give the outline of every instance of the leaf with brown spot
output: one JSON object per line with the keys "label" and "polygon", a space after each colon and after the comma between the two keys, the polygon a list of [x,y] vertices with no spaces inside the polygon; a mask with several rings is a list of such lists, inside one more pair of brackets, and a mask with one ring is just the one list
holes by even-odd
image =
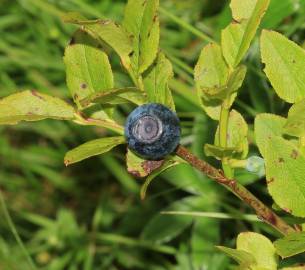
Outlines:
{"label": "leaf with brown spot", "polygon": [[160,174],[168,169],[177,165],[181,163],[183,161],[179,159],[181,158],[175,157],[170,157],[160,162],[156,168],[156,164],[153,164],[153,169],[149,174],[141,188],[140,195],[142,200],[145,199],[148,187],[155,178]]}
{"label": "leaf with brown spot", "polygon": [[284,163],[284,160],[281,156],[278,160],[279,163]]}
{"label": "leaf with brown spot", "polygon": [[264,156],[267,151],[270,151],[269,146],[269,139],[270,141],[273,136],[282,136],[282,135],[284,131],[284,127],[286,120],[285,118],[276,115],[264,113],[263,114],[259,114],[255,119],[255,137],[257,145],[262,155]]}
{"label": "leaf with brown spot", "polygon": [[299,102],[294,104],[290,109],[288,115],[287,121],[284,127],[284,133],[292,136],[301,137],[305,135],[305,99],[303,99],[303,100]]}
{"label": "leaf with brown spot", "polygon": [[267,183],[268,185],[268,190],[274,200],[282,209],[286,208],[291,210],[291,214],[298,216],[305,217],[305,184],[304,180],[305,170],[305,154],[299,151],[299,147],[295,142],[286,140],[282,136],[286,122],[285,118],[269,114],[261,114],[256,117],[255,122],[255,134],[258,147],[265,161]]}
{"label": "leaf with brown spot", "polygon": [[149,160],[145,160],[141,165],[144,170],[148,175],[152,173],[155,170],[161,167],[165,161],[163,160],[155,161]]}
{"label": "leaf with brown spot", "polygon": [[159,44],[159,37],[160,33],[159,22],[158,14],[159,0],[151,0],[143,1],[135,0],[128,0],[125,10],[124,18],[123,22],[123,26],[129,34],[133,36],[132,42],[133,52],[131,59],[131,65],[133,70],[136,75],[142,74],[154,61],[157,55]]}
{"label": "leaf with brown spot", "polygon": [[274,182],[275,180],[275,178],[273,177],[269,178],[271,179],[267,179],[267,183],[268,185]]}
{"label": "leaf with brown spot", "polygon": [[[261,37],[261,51],[262,61],[265,65],[264,70],[278,96],[287,102],[294,103],[302,101],[305,97],[305,75],[304,71],[305,59],[305,50],[283,35],[274,31],[263,30]],[[293,64],[293,59],[299,60]]]}
{"label": "leaf with brown spot", "polygon": [[235,71],[230,71],[223,57],[220,46],[215,43],[212,43],[205,46],[202,50],[194,71],[194,76],[197,92],[200,98],[201,104],[203,108],[212,119],[219,120],[221,103],[225,98],[230,99],[230,104],[232,104],[237,96],[237,92],[241,86],[245,77],[246,71],[245,66],[239,66]]}
{"label": "leaf with brown spot", "polygon": [[114,87],[114,81],[112,71],[108,57],[105,52],[98,48],[98,42],[96,41],[86,33],[80,30],[73,35],[74,42],[73,46],[68,45],[65,50],[64,62],[66,67],[66,73],[67,85],[76,104],[81,108],[80,100],[82,100],[97,92],[104,92]]}
{"label": "leaf with brown spot", "polygon": [[291,153],[291,158],[296,159],[297,159],[298,155],[299,157],[299,153],[295,148]]}
{"label": "leaf with brown spot", "polygon": [[83,30],[90,34],[90,35],[100,43],[104,42],[108,44],[119,56],[124,67],[128,70],[130,69],[130,59],[129,55],[133,50],[131,40],[128,35],[124,28],[117,24],[109,20],[89,20],[83,16],[75,12],[71,12],[73,13],[68,13],[63,16],[63,19],[65,22],[74,24],[81,25]]}
{"label": "leaf with brown spot", "polygon": [[162,166],[164,160],[158,161],[149,161],[141,158],[128,149],[127,152],[126,159],[127,167],[127,171],[133,175],[141,178],[145,177],[152,173],[155,170]]}
{"label": "leaf with brown spot", "polygon": [[73,107],[64,101],[58,98],[54,97],[32,90],[33,91],[28,90],[28,91],[19,92],[6,97],[0,100],[0,124],[16,124],[20,121],[36,121],[45,119],[49,118],[53,119],[66,120],[73,120],[75,117],[75,111]]}
{"label": "leaf with brown spot", "polygon": [[277,180],[270,183],[268,183],[268,189],[275,202],[283,209],[291,209],[291,214],[296,216],[305,217],[305,184],[304,180],[305,170],[305,156],[301,152],[296,160],[291,154],[298,151],[296,147],[293,143],[278,136],[273,136],[269,141],[268,146],[264,155],[266,170],[266,175],[267,179],[275,178]]}

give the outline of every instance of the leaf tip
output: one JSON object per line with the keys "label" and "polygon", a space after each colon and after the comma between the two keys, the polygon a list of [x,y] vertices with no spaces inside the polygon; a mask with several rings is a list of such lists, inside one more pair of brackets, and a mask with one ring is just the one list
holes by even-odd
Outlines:
{"label": "leaf tip", "polygon": [[64,159],[64,163],[67,168],[71,163],[71,161],[65,157]]}

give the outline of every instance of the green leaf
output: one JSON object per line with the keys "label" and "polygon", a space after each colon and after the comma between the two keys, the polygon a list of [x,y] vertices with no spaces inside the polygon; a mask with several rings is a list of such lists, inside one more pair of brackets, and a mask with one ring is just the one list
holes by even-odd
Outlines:
{"label": "green leaf", "polygon": [[164,54],[160,52],[157,57],[155,62],[147,71],[144,78],[144,87],[148,97],[148,101],[151,102],[160,103],[165,105],[171,109],[175,111],[175,107],[173,99],[172,94],[169,88],[169,82],[173,77],[173,71],[171,62],[166,58]]}
{"label": "green leaf", "polygon": [[134,87],[128,87],[124,88],[110,89],[104,92],[99,92],[91,94],[90,96],[80,101],[80,104],[85,107],[87,107],[94,103],[114,105],[128,103],[133,103],[137,105],[141,105],[145,103],[147,103],[147,99],[143,92],[138,89]]}
{"label": "green leaf", "polygon": [[74,163],[81,161],[90,157],[105,153],[109,151],[116,146],[125,143],[125,138],[122,136],[119,136],[115,137],[109,137],[93,140],[85,143],[73,149],[66,153],[64,160],[65,165],[67,166]]}
{"label": "green leaf", "polygon": [[68,13],[63,17],[63,21],[74,24],[81,25],[83,30],[89,33],[94,38],[101,42],[106,42],[120,57],[123,65],[128,71],[130,68],[130,58],[129,56],[133,51],[131,39],[128,35],[124,28],[116,23],[109,20],[88,20],[83,16],[77,13]]}
{"label": "green leaf", "polygon": [[238,262],[241,267],[237,269],[269,270],[277,270],[277,256],[275,252],[275,248],[270,240],[264,236],[260,234],[251,232],[246,232],[238,235],[237,242],[237,248],[233,249],[224,247],[217,247],[224,252]]}
{"label": "green leaf", "polygon": [[242,250],[252,254],[255,259],[256,263],[256,269],[260,269],[277,270],[277,262],[278,258],[275,252],[275,248],[270,240],[264,236],[260,234],[252,232],[246,232],[238,235],[237,242],[237,250]]}
{"label": "green leaf", "polygon": [[168,169],[177,165],[181,163],[182,162],[180,159],[173,157],[171,157],[164,161],[164,162],[160,168],[154,170],[146,179],[143,185],[142,185],[140,193],[142,201],[144,199],[145,199],[148,187],[151,183],[157,176]]}
{"label": "green leaf", "polygon": [[132,38],[133,40],[133,54],[131,58],[132,65],[133,69],[136,74],[140,74],[144,72],[153,62],[156,57],[158,49],[159,43],[159,36],[160,32],[159,25],[159,20],[157,12],[159,5],[159,0],[129,0],[125,9],[125,13],[123,23],[123,25]]}
{"label": "green leaf", "polygon": [[233,68],[238,65],[241,60],[239,62],[237,59],[237,55],[238,55],[240,51],[241,43],[245,34],[246,28],[246,21],[241,21],[243,22],[234,22],[232,23],[224,29],[222,30],[221,35],[221,44],[223,56],[230,67]]}
{"label": "green leaf", "polygon": [[156,161],[150,160],[146,160],[141,158],[128,149],[126,157],[127,169],[128,172],[136,177],[140,177],[141,178],[145,177],[149,175],[153,172],[158,169],[163,165],[165,161],[163,160]]}
{"label": "green leaf", "polygon": [[226,95],[226,97],[233,94],[239,90],[242,85],[246,75],[247,69],[247,67],[243,65],[239,65],[241,66],[236,67],[230,74],[225,91]]}
{"label": "green leaf", "polygon": [[70,44],[66,47],[64,61],[66,67],[67,85],[75,102],[79,105],[79,101],[87,97],[96,92],[103,92],[114,87],[112,86],[114,85],[112,72],[108,57],[98,46],[98,42],[93,39],[86,33],[80,30],[78,30],[74,35]]}
{"label": "green leaf", "polygon": [[[242,159],[246,157],[248,154],[248,147],[249,149],[247,135],[248,137],[248,126],[246,122],[240,113],[234,110],[230,111],[228,128],[227,137],[227,146],[229,149],[236,149],[237,153],[232,156],[235,158]],[[218,128],[215,137],[215,145],[219,146],[219,126]]]}
{"label": "green leaf", "polygon": [[265,114],[259,114],[255,119],[255,129],[254,127],[255,132],[256,142],[261,154],[265,156],[268,151],[270,151],[269,144],[268,140],[266,139],[275,136],[281,136],[283,133],[284,126],[286,122],[286,119],[282,117],[275,115],[271,114],[267,114],[263,113]]}
{"label": "green leaf", "polygon": [[204,149],[206,156],[210,156],[220,160],[225,157],[231,157],[238,152],[238,149],[233,147],[228,147],[226,148],[214,145],[209,144],[205,144]]}
{"label": "green leaf", "polygon": [[229,256],[233,259],[242,267],[246,268],[255,264],[255,259],[253,255],[247,251],[234,249],[222,246],[217,246],[217,248]]}
{"label": "green leaf", "polygon": [[258,147],[265,160],[266,174],[268,190],[276,203],[284,210],[294,215],[304,217],[305,215],[305,210],[303,206],[305,202],[305,189],[304,182],[305,168],[304,166],[305,158],[299,147],[292,142],[286,140],[281,137],[286,120],[283,118],[275,115],[267,114],[261,114],[255,118],[255,134]]}
{"label": "green leaf", "polygon": [[[202,101],[205,105],[204,100],[212,105],[215,100],[221,101],[220,103],[228,98],[230,102],[230,105],[232,105],[237,95],[237,91],[241,86],[244,80],[246,73],[247,70],[245,66],[239,66],[231,72],[230,73],[228,80],[224,86],[218,88],[202,89]],[[219,102],[218,102],[214,104],[219,104]],[[219,107],[221,106],[220,105],[216,105]]]}
{"label": "green leaf", "polygon": [[283,258],[291,257],[292,256],[305,252],[305,232],[295,232],[297,233],[292,233],[286,236],[285,237],[274,242],[274,245],[278,254]]}
{"label": "green leaf", "polygon": [[290,108],[288,115],[288,118],[286,123],[284,127],[284,133],[293,136],[300,137],[304,136],[305,132],[305,99],[295,104]]}
{"label": "green leaf", "polygon": [[75,116],[75,111],[73,107],[61,99],[44,94],[38,92],[34,90],[28,90],[26,91],[20,92],[6,97],[0,100],[0,124],[16,124],[20,121],[35,121],[42,120],[47,118],[65,120],[73,120]]}
{"label": "green leaf", "polygon": [[231,0],[230,6],[232,11],[232,15],[235,20],[237,21],[246,20],[250,19],[254,11],[256,4],[257,1],[255,0],[242,0],[244,1],[236,0]]}
{"label": "green leaf", "polygon": [[261,21],[261,20],[269,5],[269,0],[250,0],[240,1],[234,0],[231,5],[233,17],[235,21],[222,31],[221,40],[221,44],[223,55],[230,67],[234,68],[239,65],[249,48],[252,40],[253,39]]}
{"label": "green leaf", "polygon": [[207,89],[218,89],[225,86],[229,77],[229,69],[226,64],[223,58],[220,46],[215,43],[210,43],[203,48],[200,55],[199,59],[195,67],[194,73],[196,85],[199,91],[204,91]]}
{"label": "green leaf", "polygon": [[217,44],[211,43],[203,48],[202,52],[196,65],[194,73],[197,91],[202,106],[209,116],[215,120],[219,119],[221,103],[225,99],[230,98],[230,104],[232,104],[236,97],[236,93],[241,86],[246,74],[246,67],[241,66],[230,72],[230,71],[226,64],[221,52],[221,48]]}
{"label": "green leaf", "polygon": [[305,160],[305,156],[295,144],[284,139],[278,136],[272,136],[264,139],[269,143],[264,156],[266,169],[266,175],[269,193],[271,194],[275,202],[284,210],[296,216],[305,217],[305,210],[304,206],[305,202],[305,187],[304,183],[305,167],[304,168]]}
{"label": "green leaf", "polygon": [[305,98],[305,75],[303,71],[305,63],[305,51],[296,44],[277,32],[264,30],[261,37],[261,50],[262,60],[265,65],[265,69],[264,70],[273,87],[278,95],[287,102],[293,103],[298,102]]}

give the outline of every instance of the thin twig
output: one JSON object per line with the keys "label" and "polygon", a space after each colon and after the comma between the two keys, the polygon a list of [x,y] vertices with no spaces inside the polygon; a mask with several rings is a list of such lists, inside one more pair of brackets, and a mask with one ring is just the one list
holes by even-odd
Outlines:
{"label": "thin twig", "polygon": [[183,146],[179,145],[176,151],[177,155],[186,161],[195,168],[207,175],[210,178],[214,180],[227,188],[249,206],[254,209],[259,219],[263,220],[264,222],[269,224],[283,235],[287,235],[288,234],[297,231],[289,225],[262,202],[257,198],[248,190],[242,185],[235,180],[225,177],[223,172],[217,169],[208,163],[200,159],[191,153]]}

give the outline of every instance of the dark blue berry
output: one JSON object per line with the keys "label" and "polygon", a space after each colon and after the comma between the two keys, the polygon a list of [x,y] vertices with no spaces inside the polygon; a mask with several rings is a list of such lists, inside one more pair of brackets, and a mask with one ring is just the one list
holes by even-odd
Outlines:
{"label": "dark blue berry", "polygon": [[142,158],[150,160],[159,160],[171,153],[177,148],[180,140],[180,123],[176,114],[165,106],[161,104],[151,103],[137,107],[134,111],[131,112],[126,121],[125,128],[125,135],[129,149]]}

